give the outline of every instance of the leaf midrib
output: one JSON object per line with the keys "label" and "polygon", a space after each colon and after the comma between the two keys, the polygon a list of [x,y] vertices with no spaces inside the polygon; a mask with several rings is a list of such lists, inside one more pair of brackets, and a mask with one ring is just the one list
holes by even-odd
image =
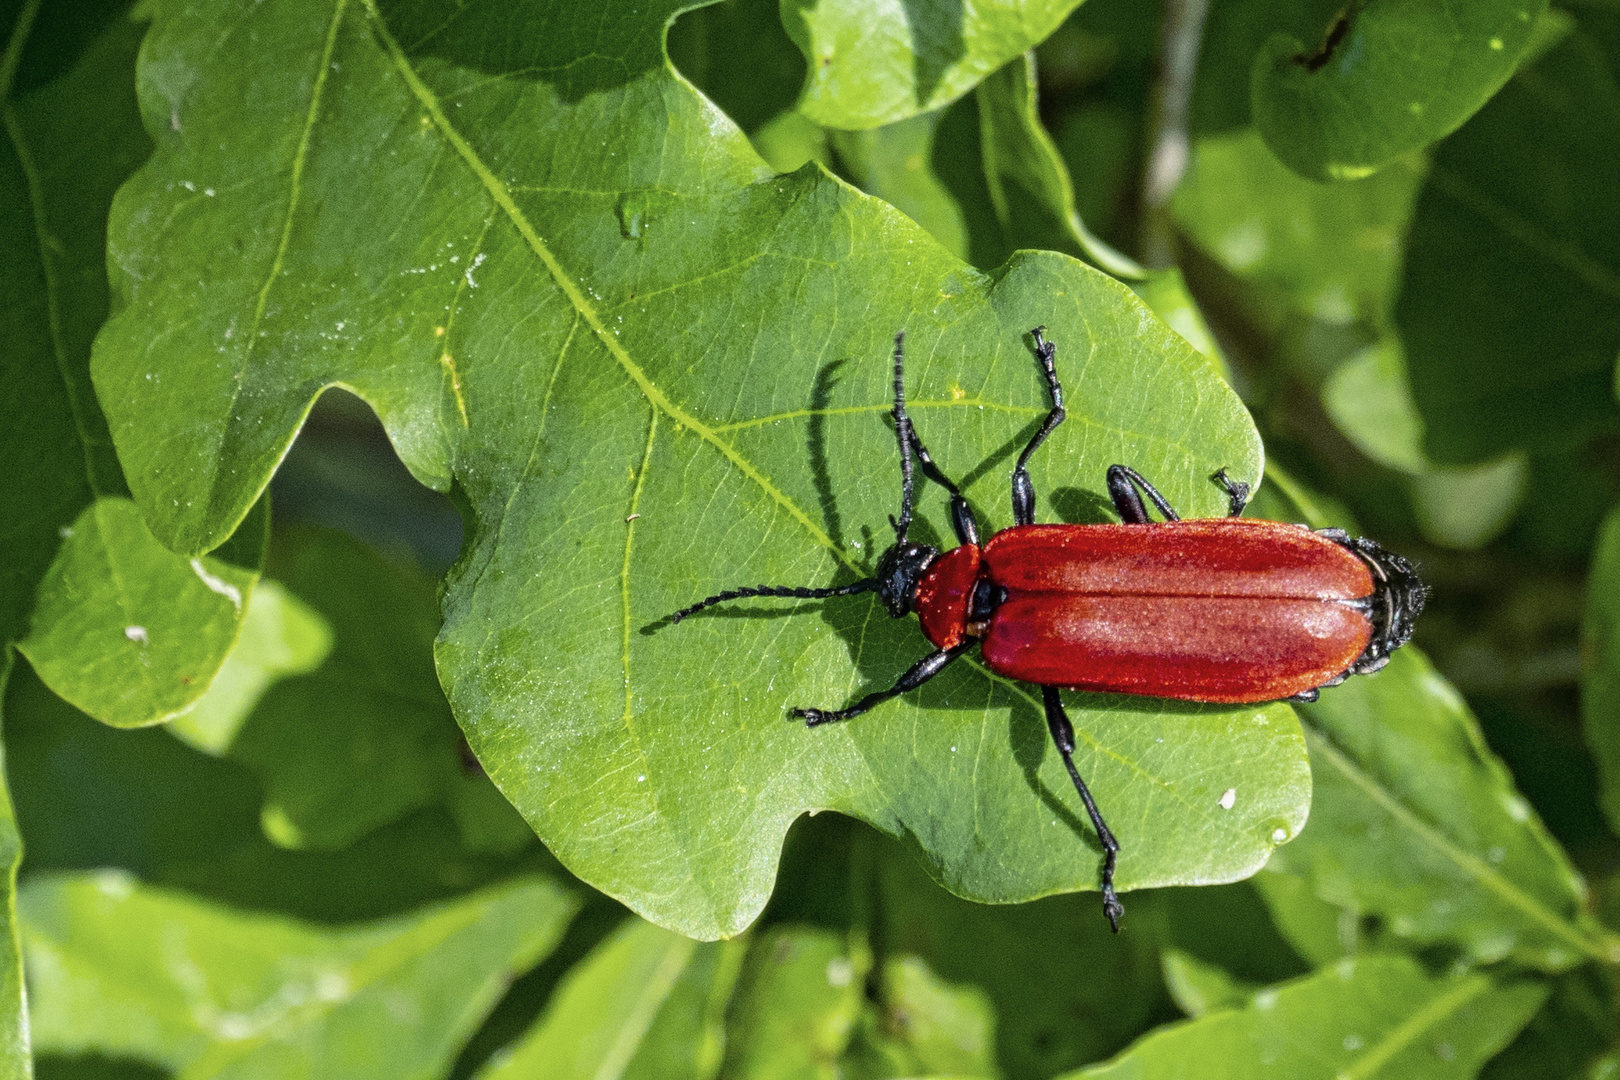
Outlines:
{"label": "leaf midrib", "polygon": [[1365,773],[1319,728],[1306,726],[1307,743],[1312,759],[1324,759],[1397,822],[1509,906],[1518,910],[1584,955],[1606,962],[1613,962],[1616,945],[1593,939],[1503,876],[1478,857],[1456,845],[1436,827],[1421,818],[1374,778]]}
{"label": "leaf midrib", "polygon": [[651,379],[608,328],[601,314],[567,273],[528,217],[516,203],[507,187],[489,168],[449,120],[432,90],[421,80],[381,16],[374,0],[362,0],[378,37],[409,90],[427,112],[440,133],[487,190],[577,312],[653,407],[715,447],[728,461],[789,513],[813,538],[856,574],[863,570],[801,508],[708,425],[675,404]]}

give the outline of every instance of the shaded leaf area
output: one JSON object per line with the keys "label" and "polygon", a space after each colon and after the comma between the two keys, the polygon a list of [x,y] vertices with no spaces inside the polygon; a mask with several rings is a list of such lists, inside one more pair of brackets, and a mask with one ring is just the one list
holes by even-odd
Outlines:
{"label": "shaded leaf area", "polygon": [[1198,140],[1190,173],[1175,197],[1174,212],[1181,231],[1204,254],[1245,284],[1241,305],[1245,319],[1270,339],[1301,380],[1319,388],[1323,406],[1338,430],[1372,461],[1405,474],[1404,485],[1422,534],[1431,541],[1452,548],[1478,548],[1508,527],[1527,488],[1527,464],[1520,454],[1507,454],[1475,467],[1436,465],[1424,451],[1425,426],[1409,388],[1405,354],[1393,315],[1411,217],[1428,165],[1415,157],[1396,162],[1368,178],[1325,185],[1302,178],[1281,165],[1252,128]]}
{"label": "shaded leaf area", "polygon": [[1585,663],[1581,683],[1581,705],[1586,741],[1596,761],[1601,782],[1600,801],[1612,828],[1620,828],[1620,510],[1611,510],[1603,525],[1593,557],[1582,629]]}
{"label": "shaded leaf area", "polygon": [[1350,959],[1305,978],[1257,992],[1246,1008],[1213,1010],[1198,1019],[1156,1031],[1109,1064],[1071,1075],[1078,1077],[1264,1077],[1469,1078],[1514,1036],[1540,1007],[1548,991],[1536,982],[1501,981],[1482,973],[1437,979],[1429,977],[1412,958],[1391,955]]}
{"label": "shaded leaf area", "polygon": [[1255,313],[1274,327],[1302,314],[1335,325],[1362,324],[1373,330],[1384,324],[1399,281],[1403,247],[1414,200],[1426,170],[1420,160],[1401,161],[1365,180],[1331,185],[1312,183],[1287,170],[1266,148],[1255,128],[1245,128],[1197,139],[1189,171],[1172,204],[1179,227],[1190,240],[1229,271],[1262,288],[1261,302],[1269,298],[1276,307]]}
{"label": "shaded leaf area", "polygon": [[1269,869],[1304,878],[1319,897],[1363,917],[1371,917],[1398,938],[1425,944],[1444,943],[1483,963],[1509,956],[1522,963],[1554,972],[1591,958],[1609,959],[1616,955],[1616,940],[1581,914],[1585,888],[1488,747],[1461,698],[1410,645],[1377,675],[1353,679],[1300,709],[1307,718],[1315,787],[1311,822],[1299,839],[1276,854]]}
{"label": "shaded leaf area", "polygon": [[1512,80],[1480,114],[1439,147],[1414,215],[1396,317],[1405,343],[1414,397],[1425,422],[1425,450],[1439,462],[1474,463],[1512,447],[1537,452],[1566,450],[1620,424],[1612,378],[1620,336],[1620,181],[1611,165],[1620,153],[1620,89],[1596,44],[1578,31]]}
{"label": "shaded leaf area", "polygon": [[[251,503],[319,386],[341,380],[373,404],[416,475],[443,485],[452,466],[476,526],[446,592],[438,670],[479,761],[567,866],[656,921],[707,937],[738,930],[762,907],[785,827],[808,808],[839,808],[911,836],[950,886],[971,897],[1008,900],[1093,884],[1098,860],[1031,699],[968,664],[862,723],[810,733],[781,722],[789,704],[835,704],[867,685],[886,685],[920,654],[914,628],[881,620],[867,598],[824,605],[818,618],[778,619],[788,605],[750,604],[674,627],[656,625],[667,612],[734,583],[848,581],[869,566],[895,495],[888,356],[895,331],[909,330],[910,388],[923,438],[987,513],[1004,504],[1006,465],[1045,407],[1025,332],[1047,325],[1079,402],[1038,463],[1036,482],[1065,516],[1097,518],[1103,466],[1129,457],[1190,514],[1219,512],[1218,466],[1254,478],[1259,453],[1242,407],[1200,359],[1118,284],[1059,255],[1024,254],[988,280],[949,257],[891,209],[810,171],[770,178],[739,132],[670,74],[656,45],[664,13],[611,9],[625,52],[610,64],[568,7],[508,19],[495,7],[443,13],[283,0],[246,9],[225,1],[180,20],[158,8],[141,83],[146,122],[160,149],[114,209],[112,252],[128,302],[98,343],[97,376],[140,497],[180,547],[205,546]],[[1076,702],[1084,768],[1125,831],[1124,885],[1226,880],[1251,872],[1303,820],[1307,778],[1285,710],[1171,709],[1149,702]],[[212,51],[208,28],[239,18],[276,46],[247,56]],[[282,172],[244,171],[246,129],[287,163]],[[160,440],[143,419],[153,412],[191,420]],[[183,88],[155,81],[174,64],[197,73]],[[919,537],[947,536],[932,498]],[[1228,812],[1216,803],[1234,782],[1253,795]]]}
{"label": "shaded leaf area", "polygon": [[567,1077],[593,1075],[620,1076],[695,948],[693,942],[633,917],[566,975],[560,983],[542,1021],[515,1044],[504,1049],[479,1077]]}
{"label": "shaded leaf area", "polygon": [[1253,126],[1253,75],[1256,61],[1270,39],[1281,36],[1302,41],[1319,40],[1324,28],[1329,26],[1347,9],[1343,0],[1299,0],[1295,3],[1278,4],[1263,0],[1227,0],[1210,5],[1201,40],[1189,114],[1190,127],[1195,136],[1221,135]]}
{"label": "shaded leaf area", "polygon": [[43,677],[98,718],[121,727],[161,722],[188,707],[206,689],[236,634],[242,607],[262,561],[263,519],[227,550],[193,560],[168,553],[147,531],[127,492],[87,370],[92,340],[109,307],[104,247],[106,214],[116,188],[148,154],[151,144],[139,127],[131,81],[141,29],[107,4],[21,3],[7,27],[6,75],[19,74],[15,88],[0,80],[5,139],[0,149],[0,281],[8,300],[0,310],[0,330],[8,342],[0,367],[7,393],[0,407],[0,452],[8,463],[0,493],[0,639],[19,641]]}
{"label": "shaded leaf area", "polygon": [[332,627],[317,613],[272,579],[264,579],[256,586],[245,611],[240,634],[211,686],[192,708],[169,723],[168,732],[189,745],[215,755],[223,754],[271,685],[288,676],[306,674],[320,666],[332,652]]}
{"label": "shaded leaf area", "polygon": [[706,1077],[714,1075],[722,1045],[721,1014],[735,980],[743,949],[739,943],[697,943],[633,917],[575,966],[558,985],[540,1022],[477,1075],[495,1080],[508,1078],[635,1077]]}
{"label": "shaded leaf area", "polygon": [[[330,651],[306,672],[282,679],[264,691],[220,751],[251,769],[264,785],[263,825],[279,845],[295,849],[336,850],[423,807],[441,805],[450,809],[470,846],[512,852],[532,841],[532,833],[486,781],[467,751],[432,671],[432,645],[438,619],[432,584],[418,574],[339,533],[299,528],[279,535],[268,570],[330,637]],[[261,640],[234,652],[232,659],[261,670],[287,649],[277,640]]]}
{"label": "shaded leaf area", "polygon": [[805,57],[808,74],[797,109],[825,127],[859,130],[890,123],[949,104],[993,72],[1046,37],[1077,5],[1079,0],[994,0],[988,3],[923,3],[912,0],[889,0],[878,7],[849,0],[793,0],[782,5],[782,23]]}
{"label": "shaded leaf area", "polygon": [[249,914],[139,884],[123,873],[34,877],[24,887],[20,899],[29,979],[34,1044],[40,1051],[75,1054],[90,1051],[142,1059],[171,1068],[181,1077],[278,1076],[428,1077],[440,1074],[512,975],[529,967],[553,947],[579,903],[570,892],[547,878],[526,878],[385,922],[332,930],[271,916]]}
{"label": "shaded leaf area", "polygon": [[120,868],[152,884],[186,890],[223,904],[327,922],[345,922],[390,916],[518,873],[555,867],[533,844],[518,855],[490,853],[444,806],[427,807],[373,832],[341,851],[288,851],[272,843],[260,828],[264,789],[245,766],[191,749],[162,730],[116,731],[96,723],[51,694],[25,666],[18,667],[5,700],[7,763],[27,850],[27,872]]}
{"label": "shaded leaf area", "polygon": [[1252,94],[1254,123],[1278,157],[1295,171],[1318,180],[1358,178],[1448,135],[1470,117],[1506,82],[1531,44],[1536,21],[1546,11],[1546,0],[1475,0],[1438,4],[1425,0],[1364,0],[1344,6],[1315,41],[1280,33],[1268,39],[1253,63]]}

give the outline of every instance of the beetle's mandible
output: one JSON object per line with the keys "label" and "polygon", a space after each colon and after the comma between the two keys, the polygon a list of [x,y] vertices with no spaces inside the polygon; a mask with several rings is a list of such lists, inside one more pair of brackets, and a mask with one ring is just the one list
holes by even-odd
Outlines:
{"label": "beetle's mandible", "polygon": [[[1053,405],[1016,461],[1011,483],[1014,525],[981,544],[978,523],[960,488],[937,467],[904,409],[903,332],[894,341],[894,417],[902,479],[900,514],[891,520],[896,536],[872,578],[832,588],[763,586],[733,589],[709,597],[670,616],[674,623],[719,602],[757,595],[815,599],[875,591],[894,618],[916,612],[934,651],[913,666],[893,685],[838,711],[795,707],[790,714],[812,726],[859,716],[878,703],[921,686],[976,644],[992,672],[1039,685],[1051,735],[1099,838],[1104,856],[1101,878],[1104,913],[1117,933],[1122,910],[1113,882],[1119,847],[1073,761],[1074,733],[1059,694],[1059,687],[1220,703],[1315,700],[1319,689],[1385,666],[1392,651],[1408,641],[1427,592],[1409,562],[1372,541],[1335,530],[1241,518],[1250,488],[1218,471],[1212,476],[1228,493],[1231,513],[1226,518],[1183,520],[1156,489],[1132,468],[1116,464],[1107,469],[1106,484],[1121,525],[1036,525],[1028,460],[1066,416],[1053,347],[1039,327],[1030,332]],[[916,468],[949,493],[951,520],[960,546],[946,552],[909,540]],[[1150,522],[1143,495],[1165,519]]]}

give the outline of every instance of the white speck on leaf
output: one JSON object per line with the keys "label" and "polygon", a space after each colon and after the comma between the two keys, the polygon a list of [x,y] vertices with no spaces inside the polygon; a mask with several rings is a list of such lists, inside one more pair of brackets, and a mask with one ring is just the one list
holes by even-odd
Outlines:
{"label": "white speck on leaf", "polygon": [[826,978],[829,985],[836,988],[842,988],[848,986],[852,980],[854,972],[854,965],[848,957],[834,957],[827,962],[826,969]]}
{"label": "white speck on leaf", "polygon": [[1232,809],[1235,803],[1236,796],[1236,792],[1235,788],[1228,788],[1221,796],[1218,803],[1222,809],[1228,810]]}
{"label": "white speck on leaf", "polygon": [[148,643],[149,639],[148,633],[145,627],[138,625],[125,626],[124,633],[125,637],[130,641],[139,644],[144,644]]}
{"label": "white speck on leaf", "polygon": [[469,289],[476,288],[477,284],[473,276],[474,272],[480,267],[487,258],[487,253],[479,253],[474,258],[464,272],[464,278]]}

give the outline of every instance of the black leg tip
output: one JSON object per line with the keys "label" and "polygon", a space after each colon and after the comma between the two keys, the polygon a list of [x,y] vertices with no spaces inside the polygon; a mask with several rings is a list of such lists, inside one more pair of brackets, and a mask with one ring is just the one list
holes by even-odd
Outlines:
{"label": "black leg tip", "polygon": [[1119,921],[1123,914],[1123,907],[1112,889],[1105,890],[1103,900],[1103,911],[1110,924],[1111,931],[1116,934],[1120,932]]}
{"label": "black leg tip", "polygon": [[811,708],[792,708],[790,712],[790,719],[804,720],[806,727],[814,727],[829,721],[829,715],[822,710]]}

